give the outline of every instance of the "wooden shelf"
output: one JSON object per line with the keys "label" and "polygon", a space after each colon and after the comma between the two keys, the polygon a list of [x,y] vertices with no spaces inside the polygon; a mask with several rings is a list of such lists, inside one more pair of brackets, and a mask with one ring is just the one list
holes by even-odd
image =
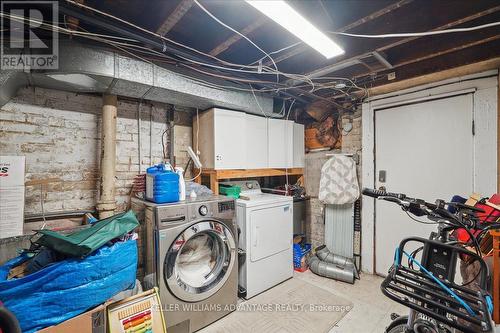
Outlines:
{"label": "wooden shelf", "polygon": [[[195,180],[200,184],[203,176],[208,176],[210,180],[210,187],[214,194],[219,194],[218,187],[219,180],[235,179],[250,178],[257,177],[290,176],[298,176],[299,178],[303,177],[304,169],[302,168],[291,168],[287,169],[281,168],[268,168],[264,169],[238,169],[222,170],[206,169],[202,169],[201,175]],[[200,169],[195,169],[193,174],[198,174]]]}

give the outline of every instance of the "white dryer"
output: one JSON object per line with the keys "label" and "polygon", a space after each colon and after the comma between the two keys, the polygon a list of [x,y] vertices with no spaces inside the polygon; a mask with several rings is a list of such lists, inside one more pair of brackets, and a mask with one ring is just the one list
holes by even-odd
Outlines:
{"label": "white dryer", "polygon": [[245,252],[244,259],[240,262],[239,275],[239,285],[247,290],[245,298],[250,298],[292,277],[293,273],[293,201],[292,197],[272,194],[262,193],[259,183],[253,179],[246,181],[239,181],[223,182],[226,184],[241,187],[241,198],[236,200],[236,216],[238,225],[240,229],[239,248]]}

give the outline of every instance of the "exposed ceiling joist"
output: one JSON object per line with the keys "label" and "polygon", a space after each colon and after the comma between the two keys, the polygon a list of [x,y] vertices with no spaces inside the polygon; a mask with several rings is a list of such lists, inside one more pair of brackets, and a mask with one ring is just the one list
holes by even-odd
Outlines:
{"label": "exposed ceiling joist", "polygon": [[[350,66],[353,64],[359,63],[359,60],[367,57],[371,55],[374,51],[369,51],[364,53],[363,53],[333,64],[314,70],[304,75],[311,77],[316,77],[328,74]],[[454,21],[430,30],[431,31],[441,30],[450,28],[467,22],[481,17],[487,15],[491,14],[500,10],[500,6],[497,6]],[[415,40],[422,37],[409,37],[396,42],[390,43],[386,45],[380,47],[375,50],[377,52],[382,52],[391,48],[405,44]]]}
{"label": "exposed ceiling joist", "polygon": [[[492,14],[500,10],[500,5],[499,5],[471,15],[454,21],[448,23],[435,28],[429,31],[443,30],[448,29],[467,22],[480,18],[487,15]],[[409,37],[381,47],[375,50],[381,52],[386,50],[415,40],[422,37]]]}
{"label": "exposed ceiling joist", "polygon": [[[212,49],[209,53],[210,55],[215,56],[225,51],[238,41],[244,37],[238,34],[233,34],[232,36]],[[251,33],[255,30],[263,25],[267,20],[265,17],[262,17],[257,20],[253,22],[241,30],[240,33],[246,36]]]}
{"label": "exposed ceiling joist", "polygon": [[387,83],[383,85],[370,88],[369,89],[370,96],[384,94],[402,90],[422,85],[441,81],[453,78],[460,77],[472,74],[500,68],[500,57],[489,59],[478,62],[440,71],[422,75],[400,81]]}
{"label": "exposed ceiling joist", "polygon": [[[345,32],[352,29],[362,25],[377,18],[387,14],[412,2],[414,0],[401,0],[372,13],[358,20],[336,30],[336,32]],[[299,54],[310,48],[305,45],[301,44],[287,52],[274,59],[275,63],[283,61]],[[269,61],[264,64],[268,66],[273,63]]]}
{"label": "exposed ceiling joist", "polygon": [[174,10],[164,21],[157,30],[156,33],[161,34],[159,35],[165,36],[182,18],[194,4],[194,0],[181,0],[181,1]]}
{"label": "exposed ceiling joist", "polygon": [[[435,73],[435,72],[450,69],[454,69],[465,64],[472,64],[480,61],[484,61],[494,59],[496,55],[500,54],[500,44],[495,41],[491,41],[475,45],[467,48],[463,48],[459,50],[451,50],[445,54],[443,53],[439,56],[434,57],[432,60],[426,59],[400,67],[394,69],[396,76],[396,81],[387,79],[389,78],[385,75],[378,75],[375,79],[369,78],[369,82],[377,86],[391,83],[395,83],[424,75]],[[456,76],[460,76],[458,73]]]}
{"label": "exposed ceiling joist", "polygon": [[389,68],[393,68],[393,65],[387,60],[385,56],[384,56],[380,53],[376,51],[375,50],[372,54],[377,61],[379,61],[384,67]]}
{"label": "exposed ceiling joist", "polygon": [[385,15],[393,11],[409,4],[414,0],[401,0],[381,9],[358,20],[335,31],[338,32],[345,32],[352,29],[362,25],[373,20]]}
{"label": "exposed ceiling joist", "polygon": [[399,67],[430,59],[450,53],[462,50],[468,48],[487,43],[496,40],[500,39],[500,35],[494,35],[467,43],[448,48],[424,55],[418,56],[396,64],[395,63],[394,67]]}

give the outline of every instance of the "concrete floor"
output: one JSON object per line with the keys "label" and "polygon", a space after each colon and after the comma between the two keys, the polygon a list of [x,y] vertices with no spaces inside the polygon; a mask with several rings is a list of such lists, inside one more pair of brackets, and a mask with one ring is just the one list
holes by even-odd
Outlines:
{"label": "concrete floor", "polygon": [[374,275],[362,274],[361,279],[356,281],[354,285],[325,278],[316,275],[308,270],[303,273],[294,272],[294,278],[299,278],[339,296],[343,297],[349,300],[353,303],[353,308],[339,321],[335,327],[330,330],[330,333],[377,333],[384,332],[385,327],[390,323],[390,314],[394,312],[402,315],[407,312],[406,308],[390,300],[383,295],[380,290],[380,285],[382,278]]}
{"label": "concrete floor", "polygon": [[[365,274],[361,274],[361,280],[357,280],[354,285],[333,280],[321,277],[309,271],[302,273],[294,272],[294,278],[299,278],[339,296],[343,297],[349,300],[353,303],[353,309],[346,314],[329,333],[383,333],[385,329],[391,321],[390,316],[391,313],[397,313],[404,316],[409,310],[401,305],[390,300],[381,293],[380,286],[383,278],[375,275]],[[496,325],[494,332],[500,333],[500,325]]]}

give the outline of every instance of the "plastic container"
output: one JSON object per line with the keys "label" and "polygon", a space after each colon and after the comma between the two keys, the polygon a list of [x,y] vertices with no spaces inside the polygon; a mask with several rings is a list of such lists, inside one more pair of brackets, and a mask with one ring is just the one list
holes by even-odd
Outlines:
{"label": "plastic container", "polygon": [[307,243],[306,243],[302,245],[300,244],[293,244],[293,258],[294,270],[301,272],[303,272],[307,270],[307,265],[305,262],[305,257],[311,250],[311,244]]}
{"label": "plastic container", "polygon": [[146,184],[146,200],[158,203],[166,203],[179,201],[179,175],[171,170],[167,170],[163,164],[159,164],[147,169]]}
{"label": "plastic container", "polygon": [[176,166],[175,171],[179,176],[179,199],[180,201],[184,201],[186,198],[186,187],[184,178],[183,173],[184,172],[183,168],[179,167],[177,167]]}
{"label": "plastic container", "polygon": [[219,185],[219,193],[223,195],[237,199],[239,198],[241,190],[242,189],[238,186]]}

